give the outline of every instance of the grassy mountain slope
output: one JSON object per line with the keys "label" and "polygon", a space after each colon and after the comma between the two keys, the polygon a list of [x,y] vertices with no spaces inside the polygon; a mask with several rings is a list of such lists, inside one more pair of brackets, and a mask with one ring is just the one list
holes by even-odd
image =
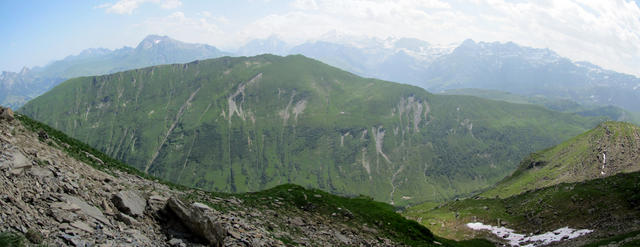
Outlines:
{"label": "grassy mountain slope", "polygon": [[[593,129],[554,147],[533,154],[523,160],[519,169],[492,188],[474,197],[437,206],[433,204],[424,204],[410,208],[405,214],[432,228],[436,234],[456,239],[464,239],[477,236],[478,232],[471,231],[465,224],[472,222],[481,222],[492,225],[503,225],[522,233],[542,232],[551,231],[566,226],[578,229],[588,229],[597,230],[583,244],[589,241],[636,230],[640,221],[640,171],[640,127],[631,124],[618,122],[604,122]],[[602,156],[606,152],[606,161]]]}
{"label": "grassy mountain slope", "polygon": [[561,183],[577,182],[614,175],[623,172],[634,172],[640,170],[640,127],[630,124],[619,122],[606,122],[601,124],[596,128],[580,135],[554,147],[531,155],[522,162],[520,167],[513,174],[506,178],[491,189],[480,195],[490,197],[498,196],[503,198],[526,191]]}
{"label": "grassy mountain slope", "polygon": [[224,58],[152,67],[102,76],[71,79],[25,105],[21,111],[142,170],[177,183],[218,191],[254,191],[286,183],[294,183],[339,193],[372,195],[375,199],[401,205],[429,200],[441,200],[481,189],[496,182],[514,169],[518,161],[529,153],[561,142],[596,125],[601,120],[550,111],[541,107],[506,103],[465,96],[448,96],[434,95],[416,87],[360,77],[302,56],[281,57],[270,55],[253,57]]}
{"label": "grassy mountain slope", "polygon": [[490,99],[522,104],[531,104],[540,105],[552,110],[557,111],[571,113],[575,113],[582,116],[605,116],[614,121],[622,121],[631,122],[636,124],[640,124],[640,114],[628,111],[616,106],[585,106],[577,103],[577,102],[567,99],[545,97],[541,95],[529,96],[520,95],[496,90],[468,88],[469,89],[453,89],[444,91],[442,94],[451,95],[467,95]]}
{"label": "grassy mountain slope", "polygon": [[481,237],[493,238],[489,234],[472,230],[465,225],[471,222],[481,222],[495,226],[503,225],[520,233],[538,233],[552,231],[566,226],[576,229],[587,229],[596,230],[584,239],[578,240],[583,244],[615,235],[639,230],[638,225],[640,218],[640,196],[639,172],[621,174],[578,183],[563,183],[513,196],[504,199],[476,197],[448,203],[437,207],[430,205],[422,205],[410,208],[404,213],[406,217],[416,220],[427,226],[437,235],[458,240]]}

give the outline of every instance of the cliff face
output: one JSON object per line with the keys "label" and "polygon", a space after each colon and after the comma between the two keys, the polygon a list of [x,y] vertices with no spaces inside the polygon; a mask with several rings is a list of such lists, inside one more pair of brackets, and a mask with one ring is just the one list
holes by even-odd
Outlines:
{"label": "cliff face", "polygon": [[[427,229],[409,221],[394,213],[392,207],[365,199],[349,199],[292,185],[285,185],[266,191],[248,194],[215,194],[160,182],[116,161],[61,133],[18,114],[15,119],[0,117],[0,232],[26,236],[30,242],[56,246],[66,245],[79,246],[94,245],[117,246],[129,245],[142,246],[283,246],[287,244],[316,245],[358,245],[381,246],[412,244],[430,245],[434,238]],[[410,233],[398,231],[397,223],[413,227],[418,234],[407,238]],[[359,211],[355,205],[366,205],[367,212]]]}

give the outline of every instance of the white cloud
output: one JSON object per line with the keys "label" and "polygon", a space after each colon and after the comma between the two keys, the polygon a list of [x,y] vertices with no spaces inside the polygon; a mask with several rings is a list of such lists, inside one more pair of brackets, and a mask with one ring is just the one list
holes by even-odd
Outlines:
{"label": "white cloud", "polygon": [[[551,49],[573,60],[585,60],[609,69],[640,75],[640,8],[633,2],[622,0],[593,1],[589,0],[551,0],[529,1],[495,0],[452,1],[438,0],[399,0],[395,1],[367,0],[292,0],[284,11],[258,16],[233,16],[229,19],[221,16],[214,16],[205,9],[190,16],[182,12],[176,12],[170,16],[148,20],[137,28],[142,32],[165,34],[187,41],[208,43],[227,49],[233,49],[252,39],[269,37],[275,35],[293,44],[316,39],[332,31],[344,34],[382,38],[393,37],[414,37],[433,43],[447,44],[471,38],[477,41],[513,41],[521,45]],[[131,13],[141,2],[150,1],[160,5],[170,0],[122,0],[116,4],[108,7],[119,13]]]}
{"label": "white cloud", "polygon": [[[450,4],[437,0],[410,0],[388,1],[360,0],[349,1],[335,0],[297,0],[291,3],[292,10],[286,13],[265,16],[244,27],[237,35],[243,40],[259,37],[263,38],[275,33],[290,42],[299,42],[317,37],[333,30],[343,33],[358,35],[364,35],[385,38],[389,36],[396,36],[421,37],[426,40],[433,41],[433,37],[442,36],[437,34],[451,30],[452,24],[450,19],[457,19],[457,23],[462,27],[467,26],[469,21],[467,17],[462,15],[456,15]],[[460,32],[466,32],[463,27]]]}
{"label": "white cloud", "polygon": [[148,19],[142,23],[135,26],[136,33],[167,35],[185,42],[200,43],[219,45],[229,41],[229,39],[216,23],[220,23],[226,21],[225,17],[207,16],[202,14],[198,15],[200,17],[189,17],[183,12],[177,11],[165,17]]}
{"label": "white cloud", "polygon": [[165,9],[174,9],[181,6],[182,4],[183,3],[179,0],[166,0],[161,3],[161,7]]}
{"label": "white cloud", "polygon": [[105,8],[107,13],[123,14],[127,14],[132,15],[133,11],[140,7],[141,4],[149,2],[150,3],[159,4],[161,8],[168,9],[174,9],[180,7],[183,3],[179,0],[120,0],[115,3],[111,4],[112,3],[105,3],[95,7],[98,8]]}
{"label": "white cloud", "polygon": [[496,12],[493,16],[496,20],[493,29],[504,29],[495,40],[512,40],[521,44],[539,47],[548,47],[563,55],[575,60],[586,60],[604,67],[628,73],[640,75],[640,9],[635,3],[622,0],[598,1],[574,0],[522,3],[515,3],[495,0],[490,2],[492,10]]}
{"label": "white cloud", "polygon": [[495,0],[476,0],[467,2],[431,0],[404,0],[392,1],[370,0],[293,0],[291,4],[291,10],[285,13],[267,15],[257,19],[234,34],[240,40],[245,41],[254,38],[264,38],[275,34],[290,42],[300,42],[318,37],[333,30],[343,33],[384,38],[391,36],[400,37],[415,37],[434,43],[444,43],[459,42],[467,38],[471,38],[477,41],[512,41],[524,45],[551,49],[574,60],[586,60],[604,67],[628,73],[640,75],[640,8],[633,2],[622,0],[593,1],[589,0],[557,0],[527,1]]}
{"label": "white cloud", "polygon": [[314,10],[318,9],[318,7],[315,1],[316,0],[296,0],[292,2],[292,7],[296,9],[305,10]]}

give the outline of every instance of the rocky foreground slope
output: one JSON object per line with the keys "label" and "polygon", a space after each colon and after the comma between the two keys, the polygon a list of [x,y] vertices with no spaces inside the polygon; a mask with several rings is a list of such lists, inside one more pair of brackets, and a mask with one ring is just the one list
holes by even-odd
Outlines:
{"label": "rocky foreground slope", "polygon": [[0,244],[7,240],[7,233],[23,235],[32,243],[41,243],[51,246],[69,245],[74,246],[196,246],[200,245],[223,246],[403,246],[457,245],[461,244],[442,239],[436,240],[429,230],[396,214],[391,206],[364,198],[346,198],[331,195],[318,190],[309,190],[293,185],[285,185],[257,193],[239,194],[214,194],[150,180],[142,174],[46,126],[22,116],[12,120],[12,114],[8,111],[0,120]]}

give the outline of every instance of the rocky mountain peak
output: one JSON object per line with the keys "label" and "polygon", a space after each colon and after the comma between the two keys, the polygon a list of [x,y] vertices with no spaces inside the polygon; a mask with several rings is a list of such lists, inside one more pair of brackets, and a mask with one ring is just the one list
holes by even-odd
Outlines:
{"label": "rocky mountain peak", "polygon": [[136,49],[148,49],[153,47],[161,43],[177,42],[179,42],[167,36],[153,35],[149,35],[143,39],[138,45]]}
{"label": "rocky mountain peak", "polygon": [[22,68],[20,72],[20,75],[25,75],[31,71],[28,67],[27,68],[26,66]]}
{"label": "rocky mountain peak", "polygon": [[82,51],[78,56],[79,57],[80,57],[99,56],[107,54],[113,51],[105,48],[90,48]]}
{"label": "rocky mountain peak", "polygon": [[460,46],[471,47],[476,46],[477,44],[474,40],[470,39],[465,39],[460,45]]}

